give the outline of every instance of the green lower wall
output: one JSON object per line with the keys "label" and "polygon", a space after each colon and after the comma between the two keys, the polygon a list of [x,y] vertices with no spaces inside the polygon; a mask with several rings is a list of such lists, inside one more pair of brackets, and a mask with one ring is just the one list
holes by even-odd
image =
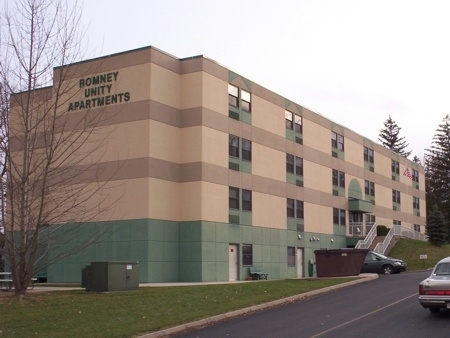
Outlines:
{"label": "green lower wall", "polygon": [[[207,222],[175,222],[147,219],[149,220],[138,220],[94,223],[77,226],[66,226],[58,238],[58,245],[54,240],[47,256],[48,262],[54,262],[47,269],[48,282],[81,282],[81,270],[92,262],[139,262],[139,283],[229,281],[228,253],[230,244],[238,245],[240,251],[241,244],[253,244],[253,266],[260,266],[269,273],[269,279],[297,278],[297,267],[287,267],[287,246],[303,248],[304,267],[303,276],[310,277],[308,262],[315,259],[314,250],[346,248],[346,236],[341,234],[330,235],[266,228],[244,225]],[[248,267],[243,267],[241,254],[239,257],[239,280],[245,280],[248,275]],[[69,257],[62,259],[63,253],[72,248],[75,253]],[[79,250],[80,245],[85,247]]]}

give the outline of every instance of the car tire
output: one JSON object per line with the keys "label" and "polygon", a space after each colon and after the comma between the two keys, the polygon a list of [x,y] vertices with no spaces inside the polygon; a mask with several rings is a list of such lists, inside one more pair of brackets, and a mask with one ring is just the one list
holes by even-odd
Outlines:
{"label": "car tire", "polygon": [[440,308],[438,307],[429,307],[429,310],[432,314],[436,314],[440,312]]}
{"label": "car tire", "polygon": [[385,265],[382,267],[382,271],[384,275],[388,275],[393,274],[393,267],[390,265]]}

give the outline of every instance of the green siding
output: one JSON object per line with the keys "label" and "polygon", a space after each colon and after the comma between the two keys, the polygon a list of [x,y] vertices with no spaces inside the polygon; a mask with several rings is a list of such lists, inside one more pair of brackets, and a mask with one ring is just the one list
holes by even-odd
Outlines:
{"label": "green siding", "polygon": [[[332,235],[327,235],[270,228],[264,228],[246,225],[196,221],[186,222],[176,222],[146,219],[148,220],[137,220],[93,223],[79,226],[67,226],[70,232],[60,230],[63,246],[50,248],[48,256],[49,262],[60,255],[69,247],[75,248],[80,244],[98,237],[102,239],[80,251],[49,266],[47,270],[48,282],[81,282],[81,270],[95,261],[139,262],[139,283],[219,281],[227,281],[229,277],[229,244],[238,244],[239,256],[239,279],[244,280],[248,275],[248,267],[242,266],[241,244],[253,244],[253,264],[269,271],[269,279],[296,278],[296,267],[287,267],[287,246],[304,248],[304,258],[305,276],[307,276],[309,259],[315,259],[314,250],[325,248],[333,248],[346,247],[345,227],[341,227]],[[309,241],[312,236],[319,237],[321,241]],[[65,242],[64,234],[71,234]]]}

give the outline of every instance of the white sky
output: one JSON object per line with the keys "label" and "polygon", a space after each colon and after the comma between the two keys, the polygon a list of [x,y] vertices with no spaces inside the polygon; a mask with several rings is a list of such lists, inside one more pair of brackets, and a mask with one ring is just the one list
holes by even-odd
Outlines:
{"label": "white sky", "polygon": [[397,123],[411,150],[422,159],[425,149],[429,148],[438,127],[445,115],[450,114],[449,96],[450,92],[450,1],[424,0],[255,0],[84,0],[83,19],[84,38],[89,45],[87,58],[96,57],[151,45],[179,58],[203,55],[255,82],[378,143],[378,136],[388,115]]}

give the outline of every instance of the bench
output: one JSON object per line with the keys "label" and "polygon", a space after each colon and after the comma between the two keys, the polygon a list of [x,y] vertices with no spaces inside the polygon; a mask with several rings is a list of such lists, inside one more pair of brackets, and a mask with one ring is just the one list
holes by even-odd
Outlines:
{"label": "bench", "polygon": [[268,276],[268,273],[263,271],[262,268],[258,267],[249,267],[250,276],[255,280],[267,280]]}
{"label": "bench", "polygon": [[[9,291],[13,289],[13,281],[11,277],[11,273],[0,273],[0,290],[5,291]],[[28,288],[32,290],[34,287],[34,283],[37,282],[37,278],[31,278],[30,284],[29,284]]]}

